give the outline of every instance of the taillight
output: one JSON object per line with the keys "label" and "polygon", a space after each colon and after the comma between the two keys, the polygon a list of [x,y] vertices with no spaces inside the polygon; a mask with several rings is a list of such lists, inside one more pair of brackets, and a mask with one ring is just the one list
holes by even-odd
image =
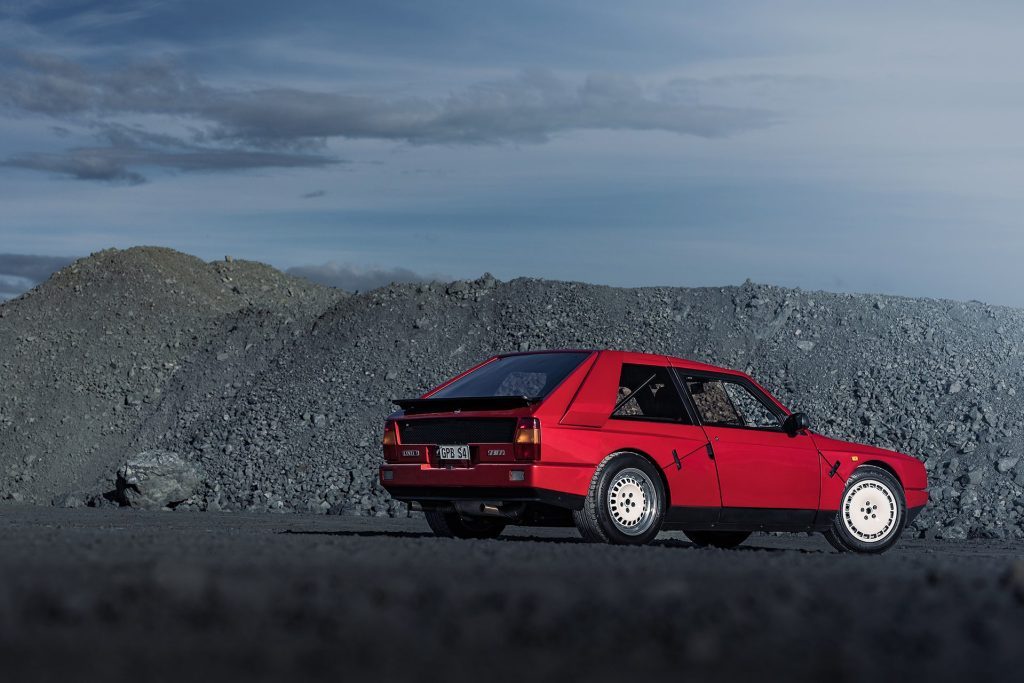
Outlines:
{"label": "taillight", "polygon": [[385,421],[385,427],[382,442],[384,459],[389,462],[398,460],[398,435],[396,422],[392,420]]}
{"label": "taillight", "polygon": [[514,439],[514,454],[516,460],[529,460],[534,461],[540,459],[541,441],[540,421],[536,418],[519,418]]}

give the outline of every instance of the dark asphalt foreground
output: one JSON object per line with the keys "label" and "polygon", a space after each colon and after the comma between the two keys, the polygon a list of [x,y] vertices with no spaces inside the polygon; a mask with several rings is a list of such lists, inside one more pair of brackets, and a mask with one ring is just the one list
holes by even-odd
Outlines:
{"label": "dark asphalt foreground", "polygon": [[461,541],[433,538],[422,521],[377,518],[0,507],[0,670],[3,680],[165,681],[206,680],[462,681],[640,681],[653,674],[700,680],[877,681],[897,678],[971,681],[1018,678],[1024,666],[1024,546],[1008,542],[907,540],[883,557],[839,556],[819,536],[757,537],[736,551],[696,549],[676,534],[666,534],[651,548],[584,545],[572,530],[522,530],[501,541]]}

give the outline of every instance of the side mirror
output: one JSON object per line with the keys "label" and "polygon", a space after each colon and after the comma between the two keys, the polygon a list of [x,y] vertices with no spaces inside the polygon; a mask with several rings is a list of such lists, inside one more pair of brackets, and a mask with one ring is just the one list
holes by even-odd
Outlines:
{"label": "side mirror", "polygon": [[785,432],[791,435],[795,435],[799,432],[810,428],[810,422],[808,416],[802,412],[795,412],[786,417],[782,427]]}

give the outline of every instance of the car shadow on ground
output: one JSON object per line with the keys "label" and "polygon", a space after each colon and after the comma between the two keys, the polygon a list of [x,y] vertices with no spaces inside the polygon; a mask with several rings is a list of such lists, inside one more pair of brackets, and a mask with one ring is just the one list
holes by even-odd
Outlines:
{"label": "car shadow on ground", "polygon": [[288,529],[277,532],[278,534],[287,535],[334,536],[341,537],[381,537],[401,539],[426,538],[436,536],[431,532],[389,531],[363,531],[341,530],[324,531],[318,530],[297,530]]}
{"label": "car shadow on ground", "polygon": [[[421,532],[377,530],[371,531],[342,530],[330,531],[284,530],[277,533],[289,535],[303,535],[349,537],[375,537],[399,539],[440,539],[434,532]],[[584,544],[583,539],[571,537],[550,536],[504,535],[494,539],[487,539],[497,541],[545,543],[559,543]]]}
{"label": "car shadow on ground", "polygon": [[[312,530],[296,530],[286,529],[277,533],[285,535],[300,535],[319,536],[403,539],[439,539],[433,532],[419,532],[395,530],[334,530],[330,531]],[[578,537],[567,536],[504,535],[492,540],[500,542],[593,545]],[[764,552],[776,554],[784,553],[795,554],[825,554],[824,550],[800,548],[781,548],[755,544],[742,545],[728,550],[735,552]],[[684,540],[669,538],[652,541],[646,545],[650,547],[700,550],[720,550],[713,548],[706,548]]]}
{"label": "car shadow on ground", "polygon": [[764,552],[778,554],[806,554],[811,555],[826,554],[825,550],[792,547],[788,548],[759,545],[755,542],[742,544],[733,548],[721,549],[708,546],[700,546],[691,542],[677,539],[658,539],[648,545],[655,547],[677,548],[701,550],[714,550],[736,552]]}

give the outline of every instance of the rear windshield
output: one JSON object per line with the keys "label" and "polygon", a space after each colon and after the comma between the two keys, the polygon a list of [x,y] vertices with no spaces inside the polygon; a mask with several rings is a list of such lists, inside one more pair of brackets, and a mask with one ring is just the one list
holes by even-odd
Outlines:
{"label": "rear windshield", "polygon": [[459,398],[505,396],[523,396],[534,399],[544,398],[589,356],[590,352],[561,352],[555,353],[529,354],[503,357],[489,363],[433,394],[429,398]]}

